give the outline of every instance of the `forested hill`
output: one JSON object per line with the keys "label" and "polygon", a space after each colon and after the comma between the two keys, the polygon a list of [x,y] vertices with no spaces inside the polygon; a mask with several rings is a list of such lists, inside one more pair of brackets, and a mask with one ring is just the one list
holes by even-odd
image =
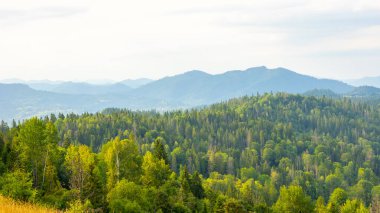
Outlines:
{"label": "forested hill", "polygon": [[[2,156],[0,192],[17,199],[32,199],[61,208],[68,208],[78,205],[82,208],[101,209],[105,211],[152,212],[160,210],[164,212],[244,212],[248,211],[265,212],[353,212],[357,211],[366,212],[380,208],[380,110],[378,106],[354,102],[348,99],[336,100],[281,93],[239,98],[199,109],[161,113],[153,112],[139,112],[116,109],[107,109],[100,113],[77,115],[53,115],[41,120],[34,118],[12,128],[2,125],[0,145]],[[18,192],[9,190],[11,179],[21,184],[27,182]],[[39,193],[33,194],[33,189]]]}
{"label": "forested hill", "polygon": [[306,97],[298,95],[279,94],[273,95],[268,94],[261,96],[244,97],[198,109],[162,113],[156,112],[139,112],[116,109],[107,109],[100,113],[79,115],[71,114],[65,117],[61,115],[59,119],[54,119],[62,142],[67,143],[79,143],[88,145],[93,147],[95,151],[106,141],[118,135],[121,136],[124,130],[132,131],[141,143],[148,143],[158,136],[164,137],[170,147],[176,142],[180,143],[187,141],[198,144],[204,142],[208,144],[206,148],[210,145],[229,146],[232,142],[240,148],[246,147],[247,133],[252,141],[264,142],[272,140],[276,143],[282,140],[296,140],[308,135],[316,134],[320,137],[324,136],[337,137],[352,143],[360,137],[380,142],[380,117],[378,107],[353,102],[349,99],[333,100],[326,98]]}

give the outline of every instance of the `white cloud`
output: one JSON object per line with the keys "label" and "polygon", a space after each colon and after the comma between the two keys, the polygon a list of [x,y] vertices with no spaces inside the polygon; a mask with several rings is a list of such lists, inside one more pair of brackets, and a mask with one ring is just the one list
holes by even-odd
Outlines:
{"label": "white cloud", "polygon": [[[86,79],[105,78],[118,79],[144,77],[157,78],[194,69],[202,69],[214,73],[260,65],[288,67],[307,74],[328,77],[341,78],[380,74],[377,68],[380,64],[380,14],[380,1],[326,1],[301,1],[297,0],[277,1],[247,1],[208,0],[178,1],[173,0],[153,1],[99,1],[67,0],[63,1],[39,0],[14,0],[12,1],[0,1],[0,79],[14,77],[28,79]],[[353,52],[366,53],[357,58]]]}

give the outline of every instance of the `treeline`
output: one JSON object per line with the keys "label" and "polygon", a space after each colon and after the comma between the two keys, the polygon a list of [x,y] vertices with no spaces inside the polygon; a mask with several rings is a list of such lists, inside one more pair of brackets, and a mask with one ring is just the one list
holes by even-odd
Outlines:
{"label": "treeline", "polygon": [[108,109],[100,113],[77,115],[53,115],[43,118],[33,118],[9,127],[2,121],[0,140],[0,193],[13,198],[47,204],[56,208],[81,211],[142,212],[368,212],[380,208],[380,107],[351,101],[347,99],[338,100],[283,94],[279,93],[241,98],[199,109],[160,113],[156,112],[138,112],[116,109]]}

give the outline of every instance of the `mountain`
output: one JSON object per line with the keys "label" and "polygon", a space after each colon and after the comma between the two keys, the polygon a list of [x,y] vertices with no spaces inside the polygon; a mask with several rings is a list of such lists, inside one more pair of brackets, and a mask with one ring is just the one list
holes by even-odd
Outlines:
{"label": "mountain", "polygon": [[303,95],[308,96],[321,97],[336,98],[340,98],[341,96],[329,89],[314,89],[309,91],[308,91],[304,93],[303,94]]}
{"label": "mountain", "polygon": [[137,88],[146,84],[153,82],[154,80],[146,78],[141,78],[137,79],[127,79],[120,82],[119,83],[126,85],[129,87],[133,88]]}
{"label": "mountain", "polygon": [[37,90],[46,91],[57,93],[67,94],[86,95],[93,95],[116,94],[129,92],[132,88],[120,83],[100,85],[92,84],[81,82],[62,82],[58,83],[44,82],[30,82],[26,83],[32,88]]}
{"label": "mountain", "polygon": [[373,97],[375,96],[380,97],[380,89],[375,87],[369,86],[361,86],[356,88],[355,88],[351,91],[350,92],[345,94],[345,96],[352,97]]}
{"label": "mountain", "polygon": [[[33,116],[42,116],[47,114],[60,112],[65,113],[69,113],[73,112],[77,113],[98,111],[106,107],[116,105],[119,107],[125,106],[123,105],[115,104],[117,98],[111,97],[107,97],[87,95],[71,94],[66,94],[35,90],[28,86],[23,84],[0,84],[0,104],[2,107],[0,110],[0,118],[9,121],[12,119],[21,120]],[[113,104],[108,104],[110,102]]]}
{"label": "mountain", "polygon": [[64,81],[60,81],[42,80],[33,80],[27,81],[19,79],[14,78],[12,79],[6,79],[0,80],[0,83],[7,84],[23,84],[27,85],[33,89],[45,91],[49,91],[58,85],[62,83],[64,83]]}
{"label": "mountain", "polygon": [[[94,91],[93,94],[84,94],[84,92],[90,93],[92,91],[78,91],[76,95],[73,90],[71,94],[58,93],[47,91],[41,91],[33,89],[27,85],[23,84],[0,84],[0,113],[0,119],[9,122],[13,119],[20,120],[34,116],[41,116],[48,115],[52,113],[73,113],[96,112],[109,107],[127,108],[137,110],[145,110],[156,109],[161,111],[176,108],[180,108],[183,106],[171,102],[155,98],[144,98],[132,97],[125,93],[119,92],[122,90],[116,90],[117,92],[110,89],[111,88],[115,89],[115,86],[107,88],[108,93],[101,94],[102,91]],[[120,87],[124,88],[127,86],[123,85]]]}
{"label": "mountain", "polygon": [[99,85],[85,83],[63,82],[28,82],[29,86],[22,84],[0,84],[0,105],[5,107],[0,108],[0,119],[8,120],[13,119],[23,119],[35,115],[39,116],[57,112],[70,113],[95,112],[109,107],[139,110],[147,110],[154,109],[160,111],[183,108],[198,107],[242,96],[268,92],[283,92],[301,94],[313,90],[328,90],[339,95],[347,94],[356,88],[343,82],[326,79],[318,79],[310,76],[302,75],[284,68],[269,69],[265,67],[254,67],[243,71],[239,70],[231,71],[222,74],[212,75],[202,71],[196,70],[173,76],[167,77],[154,81],[147,79],[128,80],[113,84]]}
{"label": "mountain", "polygon": [[201,71],[192,71],[178,75],[161,79],[140,87],[133,91],[134,94],[143,97],[159,97],[166,100],[176,100],[181,102],[187,106],[191,106],[212,103],[228,99],[234,97],[259,93],[270,92],[302,93],[314,89],[329,89],[337,93],[345,93],[351,91],[353,87],[345,83],[339,81],[324,79],[319,79],[294,72],[283,68],[269,69],[265,67],[256,67],[241,71],[231,71],[221,74],[215,75],[211,75]]}
{"label": "mountain", "polygon": [[324,97],[336,99],[341,98],[348,98],[353,101],[364,102],[368,103],[369,104],[376,105],[380,104],[380,89],[375,87],[369,86],[359,86],[361,87],[356,87],[352,90],[346,93],[340,94],[338,94],[330,90],[322,89],[314,89],[303,93],[303,95],[308,96],[320,97]]}
{"label": "mountain", "polygon": [[125,93],[131,90],[132,88],[122,83],[101,83],[108,80],[99,80],[99,84],[92,81],[92,83],[84,82],[59,81],[41,80],[35,80],[27,81],[16,79],[6,79],[0,81],[0,83],[12,84],[15,83],[23,84],[27,85],[31,88],[36,90],[52,92],[56,93],[69,94],[78,94],[95,95],[106,94],[121,93]]}
{"label": "mountain", "polygon": [[22,84],[0,84],[0,104],[2,107],[0,111],[0,118],[8,121],[12,119],[20,120],[32,116],[37,115],[42,115],[51,113],[64,112],[76,112],[83,106],[87,105],[91,105],[92,100],[86,97],[82,97],[78,98],[77,96],[53,93],[49,92],[35,90],[26,85]]}
{"label": "mountain", "polygon": [[50,91],[52,90],[59,85],[65,82],[61,81],[56,81],[44,80],[41,80],[37,81],[27,81],[22,84],[25,84],[32,88],[32,89],[44,91]]}
{"label": "mountain", "polygon": [[367,77],[359,79],[349,80],[347,80],[347,84],[348,83],[355,86],[371,86],[380,88],[380,76],[375,76],[377,77]]}

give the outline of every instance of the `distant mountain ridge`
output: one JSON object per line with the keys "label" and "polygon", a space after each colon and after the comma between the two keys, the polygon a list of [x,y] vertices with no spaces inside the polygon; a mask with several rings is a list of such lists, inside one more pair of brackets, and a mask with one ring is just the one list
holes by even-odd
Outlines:
{"label": "distant mountain ridge", "polygon": [[310,90],[302,94],[306,96],[323,97],[334,98],[338,98],[342,97],[342,96],[336,93],[329,89],[312,89],[314,90]]}
{"label": "distant mountain ridge", "polygon": [[343,93],[351,91],[353,87],[345,83],[338,81],[325,79],[321,79],[299,74],[283,68],[269,69],[265,67],[255,67],[242,71],[230,71],[222,74],[212,75],[198,70],[187,72],[182,74],[164,78],[146,85],[140,87],[133,91],[136,95],[143,97],[160,97],[169,100],[178,100],[189,105],[193,103],[198,104],[207,104],[240,96],[268,92],[277,92],[302,93],[314,89],[330,89],[335,92],[339,93]]}
{"label": "distant mountain ridge", "polygon": [[357,87],[351,91],[343,95],[348,96],[362,97],[375,96],[380,96],[380,89],[372,86],[361,86]]}
{"label": "distant mountain ridge", "polygon": [[[129,90],[137,88],[148,83],[152,82],[153,80],[146,78],[140,78],[138,79],[128,79],[118,82],[114,82],[110,83],[109,80],[101,80],[89,82],[65,81],[36,80],[27,81],[16,79],[9,79],[1,80],[0,83],[13,84],[23,84],[27,85],[36,90],[46,91],[53,92],[69,94],[96,94],[119,93],[126,92]],[[94,83],[99,82],[101,83]]]}
{"label": "distant mountain ridge", "polygon": [[302,94],[313,90],[339,94],[348,94],[356,88],[340,81],[325,79],[320,79],[300,74],[284,68],[269,69],[263,66],[248,69],[243,71],[239,70],[229,71],[221,74],[213,75],[202,71],[196,70],[173,76],[166,77],[158,80],[141,79],[121,81],[117,83],[100,85],[84,83],[64,82],[32,82],[28,87],[24,84],[0,84],[0,118],[8,121],[13,118],[21,119],[36,115],[61,112],[73,112],[77,113],[88,112],[96,112],[108,107],[115,107],[142,110],[154,109],[159,110],[166,110],[202,106],[240,96],[269,92],[282,92]]}
{"label": "distant mountain ridge", "polygon": [[380,88],[380,76],[377,76],[373,77],[368,77],[357,79],[351,80],[347,80],[346,82],[354,86],[371,86]]}
{"label": "distant mountain ridge", "polygon": [[370,86],[358,86],[360,87],[356,87],[352,90],[346,93],[340,94],[336,93],[331,90],[327,89],[315,89],[308,91],[304,93],[303,94],[307,96],[311,96],[322,97],[322,96],[332,98],[339,98],[343,97],[354,98],[380,98],[380,88],[378,88]]}

